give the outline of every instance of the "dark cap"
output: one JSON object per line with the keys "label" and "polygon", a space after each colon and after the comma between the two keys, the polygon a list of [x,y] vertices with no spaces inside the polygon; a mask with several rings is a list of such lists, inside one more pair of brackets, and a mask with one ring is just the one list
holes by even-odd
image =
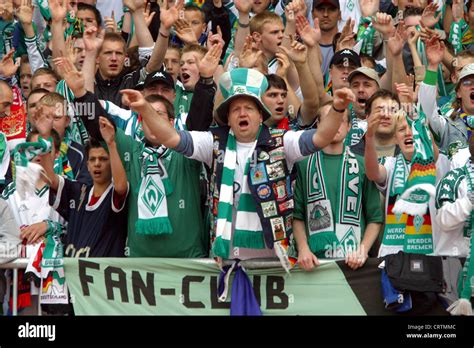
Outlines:
{"label": "dark cap", "polygon": [[345,62],[349,62],[353,64],[353,65],[357,67],[361,67],[361,61],[359,56],[355,51],[348,49],[342,49],[344,50],[337,51],[334,55],[330,62],[330,66],[335,65],[337,65]]}
{"label": "dark cap", "polygon": [[313,5],[313,10],[323,5],[327,4],[339,9],[340,9],[340,7],[339,0],[314,0]]}
{"label": "dark cap", "polygon": [[168,86],[174,90],[175,86],[174,81],[171,75],[165,71],[161,70],[148,74],[144,82],[137,85],[137,89],[144,89],[157,82],[160,82]]}

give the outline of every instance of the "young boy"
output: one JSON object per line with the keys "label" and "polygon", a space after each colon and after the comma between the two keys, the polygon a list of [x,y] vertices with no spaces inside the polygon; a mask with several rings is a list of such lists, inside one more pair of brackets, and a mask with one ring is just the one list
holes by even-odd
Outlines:
{"label": "young boy", "polygon": [[127,211],[124,209],[128,193],[128,184],[126,174],[118,153],[115,141],[115,129],[111,122],[101,116],[100,121],[100,131],[105,141],[104,145],[92,138],[86,149],[88,169],[93,179],[93,185],[88,185],[66,179],[54,173],[53,163],[50,159],[45,166],[46,173],[50,181],[50,203],[68,222],[68,226],[65,245],[65,256],[72,257],[124,257],[127,228]]}

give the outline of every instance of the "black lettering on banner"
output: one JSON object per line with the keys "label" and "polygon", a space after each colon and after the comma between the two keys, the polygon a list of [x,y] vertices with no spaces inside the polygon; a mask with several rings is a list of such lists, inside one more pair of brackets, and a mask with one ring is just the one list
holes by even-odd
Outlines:
{"label": "black lettering on banner", "polygon": [[94,284],[93,277],[91,276],[86,274],[86,269],[88,268],[98,270],[100,270],[100,264],[93,262],[82,260],[80,259],[78,262],[79,274],[82,290],[84,296],[90,296],[90,293],[88,283]]}
{"label": "black lettering on banner", "polygon": [[190,283],[193,282],[197,282],[201,283],[205,278],[204,276],[185,276],[182,280],[182,293],[184,298],[183,305],[188,308],[205,308],[205,304],[199,301],[191,301],[190,298]]}
{"label": "black lettering on banner", "polygon": [[140,274],[140,272],[136,271],[132,271],[132,284],[134,300],[134,304],[141,304],[142,302],[140,293],[142,294],[150,306],[156,306],[155,290],[154,285],[154,273],[150,272],[146,272],[146,285],[144,282]]}
{"label": "black lettering on banner", "polygon": [[[283,292],[285,282],[283,277],[279,276],[267,276],[266,287],[266,302],[267,304],[266,309],[288,309],[288,295]],[[274,297],[280,298],[280,302],[278,303],[274,301]],[[274,288],[274,284],[276,284],[276,288]]]}
{"label": "black lettering on banner", "polygon": [[261,281],[261,277],[257,275],[254,275],[253,278],[253,288],[256,299],[259,305],[260,307],[261,305],[261,296],[260,289]]}
{"label": "black lettering on banner", "polygon": [[[121,296],[121,301],[125,303],[129,302],[127,287],[126,282],[126,275],[125,271],[120,268],[116,267],[109,266],[104,270],[105,286],[106,286],[107,298],[110,300],[114,300],[114,288],[119,288]],[[112,279],[112,275],[118,274],[118,280]]]}
{"label": "black lettering on banner", "polygon": [[210,293],[211,299],[210,297],[211,303],[211,308],[214,309],[230,309],[230,303],[228,302],[219,302],[218,299],[218,277],[216,276],[211,276],[210,289]]}

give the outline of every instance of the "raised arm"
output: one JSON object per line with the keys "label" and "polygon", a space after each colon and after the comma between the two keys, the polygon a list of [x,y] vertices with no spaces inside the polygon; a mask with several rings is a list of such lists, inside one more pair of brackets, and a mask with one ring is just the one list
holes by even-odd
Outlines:
{"label": "raised arm", "polygon": [[52,45],[52,52],[53,58],[59,57],[65,53],[66,47],[64,39],[64,28],[63,24],[65,19],[67,15],[67,0],[49,0],[49,5],[51,16],[51,23]]}
{"label": "raised arm", "polygon": [[316,94],[317,87],[310,70],[307,58],[307,50],[306,46],[296,41],[291,42],[291,48],[281,47],[289,57],[294,62],[298,75],[303,96],[303,102],[301,106],[301,112],[302,120],[304,125],[309,125],[313,123],[315,117],[319,107],[319,100],[317,92]]}
{"label": "raised arm", "polygon": [[116,133],[113,124],[106,118],[101,116],[99,119],[100,132],[103,138],[107,145],[109,151],[111,167],[112,176],[114,185],[114,189],[117,194],[121,196],[126,194],[128,188],[127,179],[126,173],[121,160],[120,156],[118,152],[116,143],[115,138]]}
{"label": "raised arm", "polygon": [[139,47],[152,47],[154,43],[153,39],[146,23],[144,15],[144,10],[145,4],[143,0],[123,0],[123,5],[129,8],[134,22],[135,30],[135,34]]}
{"label": "raised arm", "polygon": [[349,88],[343,88],[335,91],[333,101],[333,105],[328,114],[328,115],[320,120],[317,131],[313,134],[313,143],[317,148],[321,149],[330,144],[337,132],[341,124],[344,115],[350,103],[355,101],[355,96]]}
{"label": "raised arm", "polygon": [[86,29],[83,35],[83,39],[85,48],[85,57],[82,69],[85,79],[86,83],[85,87],[87,91],[94,93],[95,89],[96,58],[101,47],[103,42],[103,37],[102,33],[96,36],[97,30],[94,26],[90,28]]}
{"label": "raised arm", "polygon": [[183,7],[183,0],[178,0],[178,3],[176,5],[168,6],[168,0],[164,0],[163,5],[160,9],[160,20],[161,22],[158,36],[155,44],[153,50],[152,54],[147,64],[146,68],[147,72],[152,72],[160,69],[163,64],[165,55],[168,48],[168,44],[171,28],[178,19]]}
{"label": "raised arm", "polygon": [[123,103],[142,116],[143,123],[146,124],[158,143],[160,143],[169,148],[173,148],[177,147],[180,141],[180,135],[170,123],[165,121],[162,117],[160,117],[150,104],[146,101],[141,93],[134,90],[127,89],[120,92],[123,94]]}
{"label": "raised arm", "polygon": [[251,34],[249,26],[250,19],[249,15],[251,8],[252,4],[252,0],[234,0],[234,5],[238,12],[238,27],[235,36],[234,53],[236,57],[239,57],[242,52],[247,36]]}
{"label": "raised arm", "polygon": [[368,179],[373,181],[376,183],[381,184],[385,182],[387,177],[387,173],[385,168],[383,165],[379,164],[376,150],[375,139],[374,139],[376,130],[380,122],[380,118],[383,111],[380,109],[383,107],[379,107],[377,110],[373,110],[371,114],[367,117],[368,122],[368,126],[367,131],[365,135],[365,155],[364,153],[366,171],[366,175]]}

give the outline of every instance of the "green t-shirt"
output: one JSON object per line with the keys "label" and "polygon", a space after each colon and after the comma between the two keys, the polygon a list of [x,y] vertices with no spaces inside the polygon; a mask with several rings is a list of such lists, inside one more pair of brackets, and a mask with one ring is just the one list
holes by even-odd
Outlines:
{"label": "green t-shirt", "polygon": [[[358,194],[362,194],[362,212],[360,225],[361,231],[361,240],[365,232],[366,225],[370,223],[383,223],[383,216],[380,201],[379,192],[374,182],[368,180],[365,174],[365,166],[363,157],[355,154],[358,164],[360,173],[359,176],[363,180],[359,186],[361,189]],[[341,169],[342,154],[336,155],[322,154],[323,170],[328,199],[330,202],[333,218],[338,210],[337,203],[337,197],[340,191],[339,177],[339,173]],[[305,221],[305,228],[307,237],[309,238],[309,233],[307,217],[307,198],[308,191],[307,182],[307,167],[310,156],[297,163],[297,177],[294,194],[295,196],[294,219]]]}
{"label": "green t-shirt", "polygon": [[167,171],[173,187],[173,191],[167,198],[168,215],[173,228],[173,233],[169,235],[161,235],[153,236],[136,234],[135,225],[138,218],[138,194],[141,181],[141,169],[140,152],[141,144],[125,134],[118,128],[116,138],[117,148],[121,156],[130,186],[130,190],[128,198],[128,239],[129,257],[159,257],[200,258],[208,256],[208,234],[205,233],[203,217],[201,211],[199,177],[201,169],[201,163],[187,158],[173,151],[162,160]]}

